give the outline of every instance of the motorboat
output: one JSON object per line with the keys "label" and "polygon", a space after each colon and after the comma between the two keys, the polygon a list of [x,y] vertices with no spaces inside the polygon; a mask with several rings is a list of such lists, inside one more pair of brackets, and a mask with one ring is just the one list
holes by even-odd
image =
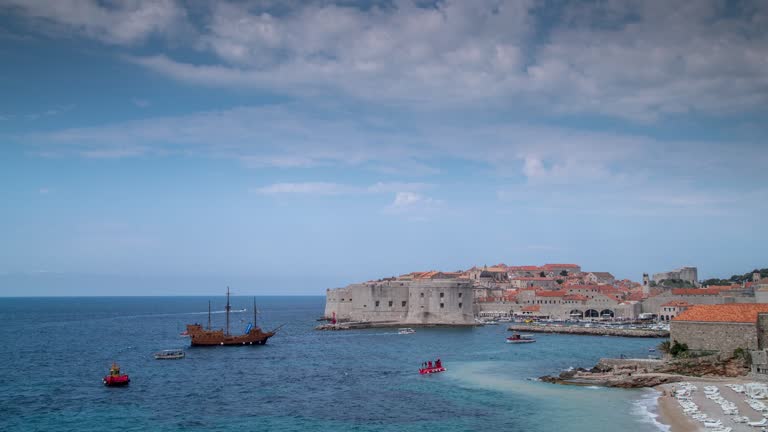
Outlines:
{"label": "motorboat", "polygon": [[130,377],[126,374],[121,374],[120,368],[117,363],[113,363],[110,369],[110,373],[102,379],[104,385],[113,387],[122,386],[127,386],[130,382]]}
{"label": "motorboat", "polygon": [[398,330],[398,334],[403,335],[411,334],[415,333],[415,330],[411,328],[401,328]]}
{"label": "motorboat", "polygon": [[429,362],[428,367],[423,367],[418,370],[421,375],[444,372],[447,370],[443,366],[439,358],[435,363]]}
{"label": "motorboat", "polygon": [[532,343],[536,341],[531,335],[523,335],[516,333],[506,338],[506,343],[515,344]]}
{"label": "motorboat", "polygon": [[170,350],[165,350],[154,353],[154,358],[160,360],[169,360],[182,359],[185,357],[185,353],[183,349],[168,349]]}

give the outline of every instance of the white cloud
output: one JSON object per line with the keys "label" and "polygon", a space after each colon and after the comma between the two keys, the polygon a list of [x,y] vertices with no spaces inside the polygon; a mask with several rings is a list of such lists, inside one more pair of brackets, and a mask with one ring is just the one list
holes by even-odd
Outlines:
{"label": "white cloud", "polygon": [[149,107],[151,104],[150,100],[138,98],[134,98],[130,100],[136,107],[143,108]]}
{"label": "white cloud", "polygon": [[0,0],[0,10],[4,9],[9,10],[32,20],[36,29],[53,26],[54,31],[66,31],[78,33],[111,44],[125,45],[137,43],[154,33],[166,33],[171,29],[182,25],[186,15],[185,9],[181,7],[173,0],[121,0],[105,2],[93,0],[58,0],[54,1],[38,0]]}
{"label": "white cloud", "polygon": [[[274,106],[248,107],[117,123],[85,128],[72,128],[17,136],[38,154],[50,157],[75,155],[90,158],[116,158],[177,155],[195,157],[235,159],[250,167],[290,169],[323,167],[366,169],[405,179],[426,175],[451,175],[452,166],[443,161],[468,162],[491,169],[498,175],[512,179],[523,178],[531,185],[604,183],[627,184],[651,181],[655,178],[699,178],[705,172],[709,181],[729,181],[734,170],[738,170],[744,181],[765,181],[763,166],[768,159],[760,144],[745,142],[709,142],[663,141],[637,135],[580,131],[564,128],[470,121],[445,121],[440,118],[412,117],[398,122],[398,128],[385,123],[373,127],[364,116],[349,116],[346,110],[302,104],[287,104]],[[409,187],[390,186],[389,192],[420,190]]]}
{"label": "white cloud", "polygon": [[305,183],[277,183],[261,187],[255,189],[256,193],[264,195],[302,194],[315,195],[336,195],[354,192],[355,188],[336,183],[318,182],[307,182]]}
{"label": "white cloud", "polygon": [[419,193],[407,191],[397,192],[392,203],[384,209],[386,213],[406,216],[411,219],[416,220],[425,220],[442,206],[442,201],[431,198]]}
{"label": "white cloud", "polygon": [[[574,1],[550,4],[545,15],[536,1],[520,0],[443,1],[432,4],[407,0],[364,7],[347,2],[226,2],[181,5],[172,0],[132,0],[101,2],[94,0],[0,0],[0,9],[31,19],[34,29],[75,32],[114,45],[137,45],[154,35],[184,34],[188,37],[142,51],[148,54],[121,52],[127,60],[179,80],[204,85],[263,88],[309,98],[323,98],[341,93],[366,101],[383,102],[419,109],[450,106],[462,108],[475,107],[533,108],[559,114],[597,114],[646,122],[683,113],[718,115],[760,110],[768,105],[768,2],[748,0],[733,6],[718,0],[702,0],[694,2],[660,0]],[[179,48],[201,51],[205,56],[184,57]],[[186,15],[197,17],[195,30]]]}
{"label": "white cloud", "polygon": [[260,187],[254,189],[255,192],[262,195],[281,195],[292,194],[325,195],[360,194],[374,194],[387,193],[402,189],[415,190],[423,190],[431,187],[431,185],[423,183],[391,182],[378,182],[369,186],[361,186],[351,185],[329,182],[302,182],[298,183],[276,183]]}
{"label": "white cloud", "polygon": [[[173,59],[164,54],[129,59],[157,72],[191,83],[277,89],[304,96],[325,89],[363,99],[417,106],[499,106],[536,107],[559,113],[594,113],[646,122],[664,116],[694,111],[716,114],[762,109],[768,104],[768,35],[760,27],[768,22],[765,2],[748,2],[735,14],[716,0],[689,2],[650,1],[566,2],[559,20],[537,16],[532,1],[446,2],[423,7],[404,0],[391,7],[372,7],[365,10],[346,5],[307,3],[280,15],[244,4],[218,3],[212,12],[210,26],[202,33],[198,47],[217,56],[218,63],[199,64]],[[547,36],[540,39],[534,37],[537,31]]]}

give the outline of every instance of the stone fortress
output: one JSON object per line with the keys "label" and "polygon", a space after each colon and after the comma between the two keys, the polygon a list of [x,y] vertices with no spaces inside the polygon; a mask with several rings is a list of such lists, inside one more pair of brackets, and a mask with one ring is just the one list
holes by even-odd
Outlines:
{"label": "stone fortress", "polygon": [[758,281],[759,275],[751,282],[721,286],[698,287],[696,267],[685,267],[669,272],[653,274],[654,280],[673,279],[688,280],[698,288],[679,288],[651,287],[649,276],[643,275],[643,283],[615,279],[609,272],[588,272],[573,264],[547,264],[540,266],[509,266],[499,264],[494,266],[473,267],[467,271],[447,272],[432,271],[411,273],[395,277],[353,284],[346,287],[327,290],[324,318],[345,322],[387,326],[430,325],[472,325],[479,318],[507,316],[519,319],[587,320],[656,318],[661,321],[669,321],[692,305],[709,305],[739,303],[756,303],[756,292],[768,298],[768,280]]}
{"label": "stone fortress", "polygon": [[680,280],[684,281],[689,282],[695,286],[699,286],[697,271],[697,267],[681,267],[681,268],[666,272],[659,273],[653,274],[652,279],[654,282],[659,283],[664,280]]}
{"label": "stone fortress", "polygon": [[339,321],[364,322],[376,324],[407,325],[474,325],[474,321],[472,284],[470,280],[454,277],[442,277],[434,271],[433,277],[403,277],[353,284],[343,288],[328,289],[326,296],[325,318],[330,319],[334,317]]}

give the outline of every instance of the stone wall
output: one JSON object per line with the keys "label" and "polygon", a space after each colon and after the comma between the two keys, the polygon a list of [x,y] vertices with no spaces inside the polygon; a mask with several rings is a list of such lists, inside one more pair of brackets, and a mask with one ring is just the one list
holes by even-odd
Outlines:
{"label": "stone wall", "polygon": [[697,267],[682,267],[682,268],[674,270],[667,272],[657,273],[652,276],[653,281],[658,283],[666,279],[678,279],[690,282],[695,285],[698,285]]}
{"label": "stone wall", "polygon": [[360,322],[392,322],[404,324],[474,324],[473,303],[473,293],[471,282],[465,279],[429,279],[427,280],[390,280],[352,284],[347,287],[327,290],[324,317],[330,319],[335,312],[337,320]]}
{"label": "stone wall", "polygon": [[687,344],[691,351],[717,351],[730,356],[737,347],[749,350],[756,350],[758,346],[757,325],[749,323],[720,323],[677,321],[672,321],[670,327],[670,340]]}
{"label": "stone wall", "polygon": [[671,294],[671,289],[660,294],[643,300],[642,303],[642,313],[652,313],[657,314],[661,305],[673,301],[684,301],[694,305],[701,304],[714,304],[737,303],[756,303],[755,297],[744,295],[675,295]]}
{"label": "stone wall", "polygon": [[[593,301],[589,300],[583,302],[567,303],[561,303],[557,300],[550,300],[554,303],[546,304],[534,304],[541,308],[536,314],[551,317],[552,319],[563,320],[572,318],[569,313],[573,310],[577,310],[583,314],[586,311],[592,309],[600,313],[605,310],[610,310],[614,312],[614,318],[620,318],[635,319],[639,315],[641,307],[639,303],[623,303],[619,304],[615,302],[611,303],[603,302],[601,298]],[[524,303],[497,301],[499,302],[483,302],[475,304],[475,313],[485,312],[502,311],[511,315],[520,313],[525,306],[530,306],[531,304]]]}

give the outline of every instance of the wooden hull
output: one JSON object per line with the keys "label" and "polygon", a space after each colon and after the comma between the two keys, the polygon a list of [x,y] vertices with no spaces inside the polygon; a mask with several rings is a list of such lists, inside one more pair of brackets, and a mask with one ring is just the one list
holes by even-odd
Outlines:
{"label": "wooden hull", "polygon": [[267,340],[275,334],[272,332],[263,332],[258,328],[254,328],[245,334],[236,336],[232,335],[225,335],[222,330],[206,330],[198,325],[188,325],[187,328],[192,346],[233,346],[256,345],[262,345],[266,344]]}

